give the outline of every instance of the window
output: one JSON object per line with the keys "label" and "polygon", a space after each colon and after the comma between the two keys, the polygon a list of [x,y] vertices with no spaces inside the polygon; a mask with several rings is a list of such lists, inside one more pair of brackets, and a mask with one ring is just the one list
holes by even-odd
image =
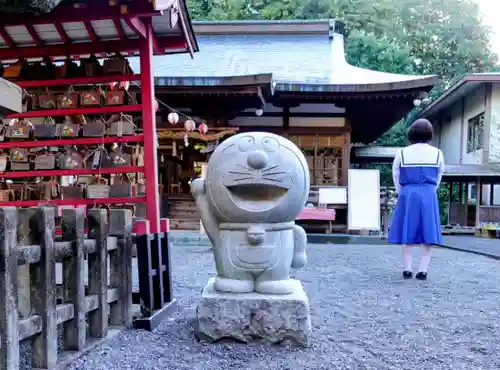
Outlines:
{"label": "window", "polygon": [[467,153],[471,153],[479,149],[483,148],[484,124],[484,112],[469,119],[468,122],[467,147]]}

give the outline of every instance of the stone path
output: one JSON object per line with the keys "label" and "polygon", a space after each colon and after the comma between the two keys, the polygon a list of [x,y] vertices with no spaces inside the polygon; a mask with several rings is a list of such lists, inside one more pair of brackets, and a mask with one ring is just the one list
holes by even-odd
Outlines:
{"label": "stone path", "polygon": [[70,370],[130,369],[145,370],[153,369],[206,370],[240,369],[255,370],[269,369],[294,370],[306,369],[408,370],[413,369],[438,370],[483,370],[500,368],[499,292],[500,266],[497,261],[480,256],[438,248],[434,253],[428,281],[402,280],[400,276],[400,250],[394,246],[334,245],[312,245],[309,249],[309,264],[307,268],[297,272],[296,277],[302,280],[309,297],[314,331],[311,346],[304,349],[259,345],[248,345],[231,343],[199,344],[194,335],[195,309],[203,286],[208,278],[214,274],[213,259],[206,247],[174,247],[172,253],[174,271],[175,293],[179,303],[177,311],[153,333],[129,330],[83,357],[71,366]]}
{"label": "stone path", "polygon": [[500,239],[490,239],[482,238],[471,236],[443,236],[443,244],[448,247],[454,249],[458,250],[482,255],[497,259],[500,259]]}

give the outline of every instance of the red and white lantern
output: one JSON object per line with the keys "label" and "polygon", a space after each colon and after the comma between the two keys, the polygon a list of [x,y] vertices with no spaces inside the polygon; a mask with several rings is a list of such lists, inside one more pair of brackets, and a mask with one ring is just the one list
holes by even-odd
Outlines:
{"label": "red and white lantern", "polygon": [[198,128],[198,129],[200,133],[200,134],[205,135],[208,131],[208,125],[205,123],[201,123]]}
{"label": "red and white lantern", "polygon": [[130,86],[130,81],[122,81],[121,83],[120,81],[119,87],[124,89],[124,90],[128,91]]}
{"label": "red and white lantern", "polygon": [[196,128],[196,124],[193,120],[189,119],[184,122],[184,124],[185,130],[189,132],[194,131]]}
{"label": "red and white lantern", "polygon": [[108,85],[110,85],[110,89],[112,90],[115,89],[115,88],[118,84],[118,82],[112,82]]}
{"label": "red and white lantern", "polygon": [[155,100],[154,103],[155,112],[158,112],[159,108],[159,104],[157,100]]}
{"label": "red and white lantern", "polygon": [[172,112],[170,113],[169,113],[167,118],[169,123],[174,125],[178,123],[179,121],[179,116],[176,112]]}

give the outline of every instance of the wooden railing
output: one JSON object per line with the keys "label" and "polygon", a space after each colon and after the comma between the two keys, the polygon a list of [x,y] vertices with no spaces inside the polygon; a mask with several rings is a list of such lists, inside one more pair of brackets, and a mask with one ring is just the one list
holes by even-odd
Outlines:
{"label": "wooden railing", "polygon": [[[19,341],[30,340],[32,347],[32,368],[49,369],[58,364],[58,325],[62,326],[64,351],[83,351],[91,338],[105,338],[108,333],[108,326],[130,326],[132,321],[132,215],[130,210],[111,210],[109,216],[105,210],[93,209],[88,211],[86,221],[82,209],[64,209],[62,216],[63,241],[55,241],[55,216],[53,208],[32,208],[19,210],[12,207],[3,207],[0,211],[0,370],[18,370],[20,365]],[[29,299],[31,308],[28,315],[21,316],[18,300],[18,275],[29,275]],[[63,268],[62,296],[58,298],[55,277],[56,265],[61,261]],[[86,295],[85,276],[85,266],[88,262],[88,286]],[[88,240],[84,234],[85,225],[88,229]],[[22,269],[27,265],[30,269]]]}

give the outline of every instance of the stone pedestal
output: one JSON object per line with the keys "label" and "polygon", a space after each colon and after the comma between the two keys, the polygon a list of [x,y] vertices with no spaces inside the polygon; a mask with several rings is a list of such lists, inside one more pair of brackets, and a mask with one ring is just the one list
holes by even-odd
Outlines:
{"label": "stone pedestal", "polygon": [[285,295],[264,295],[256,293],[234,294],[217,292],[214,288],[214,279],[212,278],[205,287],[197,311],[197,328],[200,339],[214,341],[224,338],[233,339],[245,342],[259,340],[274,343],[279,343],[286,339],[301,345],[307,345],[310,339],[311,331],[311,321],[309,311],[309,301],[299,280],[292,280],[295,286],[294,293]]}

